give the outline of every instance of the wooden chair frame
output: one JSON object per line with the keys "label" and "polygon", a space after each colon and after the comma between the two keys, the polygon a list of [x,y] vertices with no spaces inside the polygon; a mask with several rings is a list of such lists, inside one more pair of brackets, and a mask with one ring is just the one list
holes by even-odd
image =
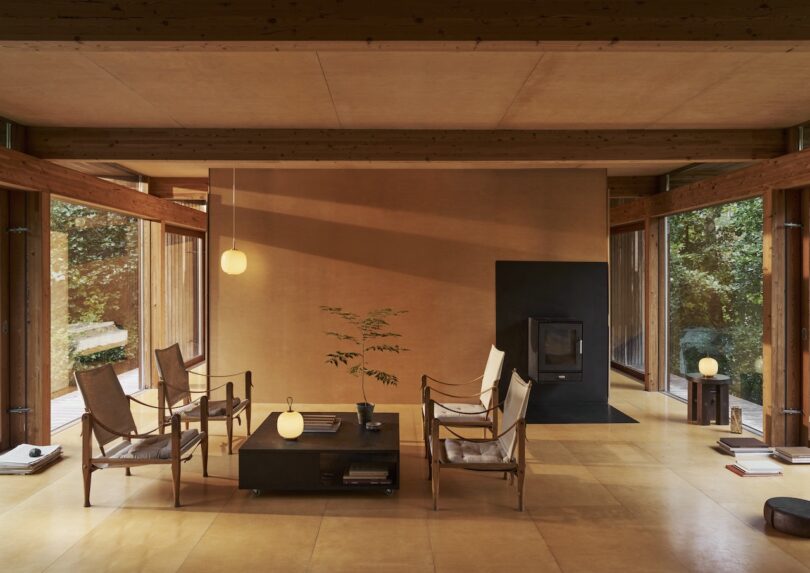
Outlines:
{"label": "wooden chair frame", "polygon": [[[175,415],[172,410],[178,403],[170,404],[169,396],[166,390],[169,387],[186,395],[182,399],[184,407],[193,403],[200,404],[200,413],[203,409],[199,398],[195,400],[190,399],[192,394],[202,394],[211,402],[211,393],[224,387],[226,396],[225,401],[225,415],[213,416],[206,414],[208,421],[225,421],[229,455],[233,454],[233,427],[234,419],[238,420],[241,426],[241,412],[245,412],[247,436],[251,435],[252,393],[252,372],[249,370],[237,373],[221,375],[197,373],[189,369],[184,369],[188,374],[205,377],[207,381],[205,390],[193,390],[176,386],[166,381],[158,361],[159,378],[158,383],[158,424],[160,433],[164,433],[164,428],[170,424],[169,420]],[[231,378],[244,375],[245,398],[234,408],[233,404],[234,392],[234,385],[231,381],[211,389],[209,380],[220,378]],[[188,429],[189,422],[200,421],[201,416],[190,414],[186,412],[177,412]],[[168,407],[169,417],[165,414]]]}
{"label": "wooden chair frame", "polygon": [[[181,462],[189,461],[197,444],[201,445],[202,455],[203,476],[207,478],[208,448],[207,417],[207,396],[202,396],[201,401],[203,415],[199,418],[201,426],[199,435],[188,448],[188,455],[183,455],[181,451],[181,432],[179,415],[173,415],[170,421],[171,431],[171,457],[167,459],[135,459],[107,457],[103,445],[97,441],[102,455],[98,457],[93,457],[92,438],[96,425],[106,431],[127,441],[155,437],[155,429],[145,434],[133,433],[122,433],[114,430],[102,423],[88,410],[82,417],[82,466],[84,486],[84,507],[90,507],[91,476],[94,471],[111,467],[125,467],[127,476],[131,475],[130,468],[144,465],[171,464],[174,507],[180,507],[180,494]],[[130,402],[135,402],[153,408],[155,407],[142,402],[131,396],[127,396]]]}
{"label": "wooden chair frame", "polygon": [[[465,382],[455,383],[441,381],[426,374],[422,376],[421,388],[423,409],[422,407],[423,438],[425,449],[425,457],[430,459],[430,439],[432,424],[435,417],[435,406],[437,405],[459,414],[458,418],[442,420],[444,427],[483,428],[485,437],[487,429],[493,437],[498,433],[498,391],[497,378],[491,388],[477,393],[467,394],[452,394],[431,386],[430,382],[452,387],[466,386],[481,381],[484,374]],[[467,420],[463,419],[465,415],[469,416],[469,413],[459,412],[441,403],[432,400],[431,394],[435,393],[446,397],[467,399],[472,398],[480,398],[487,391],[491,392],[490,402],[486,410],[481,410],[478,414],[488,414],[485,418],[478,419],[471,417]]]}
{"label": "wooden chair frame", "polygon": [[429,477],[432,483],[433,509],[437,512],[439,499],[440,483],[440,473],[442,469],[461,469],[500,472],[510,476],[509,485],[516,477],[518,500],[518,511],[524,511],[524,488],[526,463],[525,458],[526,425],[525,418],[520,418],[511,426],[491,439],[477,439],[461,438],[470,442],[488,442],[496,440],[514,428],[516,429],[517,453],[510,462],[494,463],[453,463],[448,460],[444,459],[442,445],[443,439],[439,438],[440,426],[445,425],[438,419],[433,419],[431,433],[432,449],[433,455],[431,455]]}

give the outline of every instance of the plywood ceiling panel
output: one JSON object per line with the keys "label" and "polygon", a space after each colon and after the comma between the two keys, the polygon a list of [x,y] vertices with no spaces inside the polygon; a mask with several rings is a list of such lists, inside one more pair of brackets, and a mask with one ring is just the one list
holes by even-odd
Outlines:
{"label": "plywood ceiling panel", "polygon": [[656,122],[655,127],[680,126],[686,123],[699,128],[716,128],[734,122],[744,123],[753,128],[777,125],[788,126],[810,120],[810,53],[792,53],[780,54],[756,54],[732,74],[719,75],[716,81],[695,97],[681,102]]}
{"label": "plywood ceiling panel", "polygon": [[272,128],[295,127],[331,128],[338,127],[334,110],[315,52],[208,53],[166,52],[151,54],[115,52],[85,54],[88,58],[125,84],[141,97],[185,127],[205,126],[212,127],[263,127]]}
{"label": "plywood ceiling panel", "polygon": [[[709,54],[689,53],[547,53],[535,69],[499,127],[516,129],[537,128],[573,129],[580,128],[606,129],[630,126],[651,129],[662,116],[697,97],[719,80],[739,73],[755,55],[738,53]],[[745,123],[745,118],[739,115],[730,118],[729,109],[738,107],[745,99],[717,106],[728,126]],[[684,117],[684,126],[691,125],[689,117]]]}
{"label": "plywood ceiling panel", "polygon": [[320,56],[341,123],[345,128],[386,128],[395,124],[409,128],[454,128],[487,129],[495,128],[540,57],[537,53],[485,53],[393,52],[368,53],[356,52],[321,52]]}
{"label": "plywood ceiling panel", "polygon": [[355,52],[349,51],[243,52],[128,52],[18,51],[0,47],[0,114],[23,124],[92,127],[255,127],[441,129],[598,129],[787,127],[810,119],[810,53],[580,52]]}
{"label": "plywood ceiling panel", "polygon": [[0,54],[0,114],[23,124],[34,125],[62,125],[96,127],[118,126],[125,127],[143,127],[151,125],[177,126],[170,116],[136,93],[131,88],[79,53],[53,52],[22,52],[2,50]]}

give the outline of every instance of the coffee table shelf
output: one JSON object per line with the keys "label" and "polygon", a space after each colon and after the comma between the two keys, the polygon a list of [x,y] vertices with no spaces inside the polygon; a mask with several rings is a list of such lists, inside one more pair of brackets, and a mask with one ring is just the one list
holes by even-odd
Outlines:
{"label": "coffee table shelf", "polygon": [[[333,413],[341,419],[341,428],[335,433],[305,433],[295,441],[285,440],[278,435],[276,428],[278,413],[271,414],[246,441],[239,450],[239,489],[251,489],[256,492],[273,491],[382,491],[390,493],[399,488],[400,453],[399,448],[399,414],[375,414],[375,421],[383,422],[380,431],[372,432],[360,427],[355,412]],[[390,483],[344,484],[343,477],[350,465],[355,463],[387,465],[389,469]]]}

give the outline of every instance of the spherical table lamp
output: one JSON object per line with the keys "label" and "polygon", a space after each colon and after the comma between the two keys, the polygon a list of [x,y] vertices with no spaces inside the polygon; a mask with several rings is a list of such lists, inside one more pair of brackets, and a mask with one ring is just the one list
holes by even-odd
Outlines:
{"label": "spherical table lamp", "polygon": [[292,410],[292,405],[293,401],[292,397],[287,397],[288,411],[280,413],[277,422],[277,431],[282,438],[289,440],[295,440],[303,433],[304,427],[304,420],[302,415],[298,412]]}
{"label": "spherical table lamp", "polygon": [[698,365],[698,369],[702,376],[708,378],[714,377],[718,373],[719,367],[717,360],[708,356],[701,359]]}

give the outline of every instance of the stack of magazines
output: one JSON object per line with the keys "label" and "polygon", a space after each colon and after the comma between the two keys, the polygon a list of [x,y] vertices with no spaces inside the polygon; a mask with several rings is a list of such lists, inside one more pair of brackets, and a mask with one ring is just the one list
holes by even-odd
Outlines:
{"label": "stack of magazines", "polygon": [[[0,456],[0,475],[26,475],[35,473],[44,469],[56,461],[61,457],[62,449],[60,445],[42,446],[38,446],[27,444],[21,444]],[[30,454],[35,450],[39,450],[39,455],[33,456]]]}
{"label": "stack of magazines", "polygon": [[345,485],[384,485],[391,484],[388,466],[384,464],[362,463],[352,463],[342,478]]}
{"label": "stack of magazines", "polygon": [[768,446],[767,444],[755,438],[747,437],[741,437],[737,438],[731,437],[725,437],[718,440],[717,444],[720,450],[728,454],[734,455],[742,453],[748,453],[771,454],[774,448]]}
{"label": "stack of magazines", "polygon": [[743,454],[736,457],[734,464],[726,465],[726,468],[738,475],[743,477],[764,476],[775,476],[782,475],[782,470],[780,466],[764,457],[762,455],[752,454],[747,455]]}
{"label": "stack of magazines", "polygon": [[782,461],[792,464],[805,464],[810,463],[810,448],[804,447],[776,447],[773,456]]}
{"label": "stack of magazines", "polygon": [[340,427],[341,421],[335,414],[321,414],[303,413],[304,425],[304,433],[335,433]]}

